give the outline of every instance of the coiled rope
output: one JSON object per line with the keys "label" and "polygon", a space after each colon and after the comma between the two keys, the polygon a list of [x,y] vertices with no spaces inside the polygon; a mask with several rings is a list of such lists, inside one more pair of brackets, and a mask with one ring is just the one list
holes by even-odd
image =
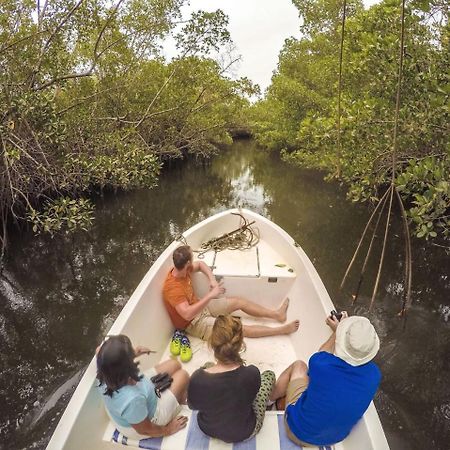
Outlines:
{"label": "coiled rope", "polygon": [[[199,259],[202,259],[207,252],[212,251],[219,252],[225,250],[246,250],[251,248],[258,244],[260,237],[259,229],[252,226],[256,221],[251,222],[239,213],[230,213],[240,217],[240,224],[238,228],[234,230],[217,237],[212,238],[202,243],[199,250],[193,250],[197,255]],[[182,236],[178,236],[177,240],[182,242],[187,245],[186,239]]]}
{"label": "coiled rope", "polygon": [[236,229],[230,232],[217,237],[212,238],[201,244],[201,249],[197,251],[199,258],[203,258],[204,254],[212,250],[218,252],[225,250],[247,250],[258,244],[260,237],[258,228],[252,226],[256,221],[249,222],[241,213],[230,213],[240,217],[240,226]]}

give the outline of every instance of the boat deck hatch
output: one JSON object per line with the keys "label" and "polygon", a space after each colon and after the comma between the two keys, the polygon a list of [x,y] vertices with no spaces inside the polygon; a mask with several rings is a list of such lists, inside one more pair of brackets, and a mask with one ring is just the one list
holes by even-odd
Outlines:
{"label": "boat deck hatch", "polygon": [[295,278],[296,276],[294,269],[290,267],[283,257],[264,241],[260,241],[257,246],[244,250],[224,250],[219,252],[211,251],[205,253],[202,260],[211,267],[216,275],[227,277],[267,277],[271,283],[276,283],[279,278]]}

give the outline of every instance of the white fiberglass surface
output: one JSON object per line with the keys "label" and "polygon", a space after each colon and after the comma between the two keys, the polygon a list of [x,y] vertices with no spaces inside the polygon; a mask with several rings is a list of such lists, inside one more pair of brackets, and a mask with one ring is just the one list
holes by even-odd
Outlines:
{"label": "white fiberglass surface", "polygon": [[[297,358],[290,336],[283,336],[278,336],[259,338],[245,338],[246,350],[242,355],[247,365],[253,364],[261,371],[272,369],[278,377],[285,368]],[[208,347],[207,343],[195,337],[190,337],[193,354],[192,360],[187,363],[182,363],[184,369],[191,374],[206,362],[210,361],[214,362],[214,356],[212,352]],[[270,321],[258,321],[248,318],[242,318],[244,324],[263,324],[269,326],[275,326],[280,325],[276,322]],[[161,359],[163,361],[172,357],[169,349],[170,341]]]}

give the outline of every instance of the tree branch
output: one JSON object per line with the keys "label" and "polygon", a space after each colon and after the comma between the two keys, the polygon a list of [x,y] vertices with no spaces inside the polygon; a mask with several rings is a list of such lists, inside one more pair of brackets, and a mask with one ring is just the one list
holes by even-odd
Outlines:
{"label": "tree branch", "polygon": [[117,4],[115,6],[112,11],[101,30],[97,38],[94,49],[94,56],[95,60],[99,58],[102,54],[98,54],[98,47],[101,39],[107,27],[111,21],[113,17],[117,12],[121,4],[124,0],[119,0]]}
{"label": "tree branch", "polygon": [[[81,78],[91,76],[97,64],[99,58],[103,55],[103,51],[98,54],[98,49],[100,41],[107,27],[116,13],[119,7],[124,0],[119,0],[113,9],[110,15],[103,26],[95,42],[93,56],[93,60],[89,69],[83,72],[78,73],[76,72],[66,75],[55,78],[39,86],[34,88],[33,90],[37,91],[45,89],[58,82],[70,79]],[[116,41],[116,43],[121,40],[120,39]],[[84,0],[80,0],[79,3],[80,3]],[[110,46],[106,47],[110,49]]]}
{"label": "tree branch", "polygon": [[40,5],[40,0],[38,0],[38,17],[37,19],[38,23],[38,27],[39,29],[47,9],[48,4],[48,0],[45,0],[44,4],[41,10]]}
{"label": "tree branch", "polygon": [[39,57],[38,62],[31,76],[30,87],[33,87],[35,80],[36,76],[39,72],[42,65],[44,55],[49,47],[51,42],[56,35],[61,29],[64,25],[75,12],[81,5],[84,0],[79,0],[74,6],[55,28],[45,43],[40,53]]}
{"label": "tree branch", "polygon": [[164,89],[173,77],[176,72],[177,68],[175,67],[172,71],[171,73],[157,92],[148,106],[145,113],[144,114],[138,122],[136,123],[135,128],[138,128],[142,123],[145,119],[149,117],[149,112],[153,105],[159,97]]}
{"label": "tree branch", "polygon": [[142,117],[139,121],[135,121],[125,120],[126,116],[127,118],[128,113],[127,112],[124,116],[112,117],[99,117],[93,119],[95,120],[99,120],[103,121],[104,120],[115,121],[123,123],[130,124],[137,126],[138,123],[153,117],[160,115],[179,109],[183,106],[184,103],[174,107],[170,108],[152,113]]}
{"label": "tree branch", "polygon": [[38,31],[37,32],[26,36],[15,41],[0,48],[0,54],[21,43],[29,39],[35,38],[35,37],[48,31],[47,28],[46,30],[42,30]]}
{"label": "tree branch", "polygon": [[104,93],[109,91],[119,89],[116,87],[114,88],[108,88],[98,92],[95,92],[94,94],[81,98],[80,101],[65,108],[55,113],[58,115],[62,114],[84,103],[85,101]]}

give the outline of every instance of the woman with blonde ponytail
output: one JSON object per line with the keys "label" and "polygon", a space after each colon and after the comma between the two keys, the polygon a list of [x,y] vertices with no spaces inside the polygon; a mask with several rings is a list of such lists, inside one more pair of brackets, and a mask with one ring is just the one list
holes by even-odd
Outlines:
{"label": "woman with blonde ponytail", "polygon": [[275,383],[275,374],[271,371],[266,371],[260,374],[258,368],[252,365],[246,366],[241,354],[245,349],[243,330],[240,319],[227,315],[216,318],[208,343],[214,353],[216,364],[205,365],[192,374],[188,390],[188,403],[190,408],[199,411],[197,417],[199,427],[207,435],[228,442],[239,442],[252,437],[261,429],[263,422],[267,403]]}

